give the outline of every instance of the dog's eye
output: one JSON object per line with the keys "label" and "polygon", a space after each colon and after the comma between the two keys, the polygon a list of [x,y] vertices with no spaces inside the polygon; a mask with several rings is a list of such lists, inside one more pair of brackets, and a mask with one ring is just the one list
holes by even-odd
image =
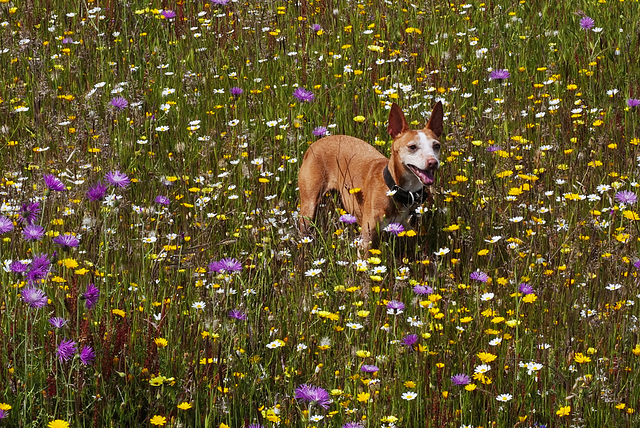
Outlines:
{"label": "dog's eye", "polygon": [[415,144],[410,144],[408,147],[408,149],[412,150],[412,151],[417,149],[417,145]]}
{"label": "dog's eye", "polygon": [[435,150],[439,150],[441,146],[439,143],[437,143],[433,145],[433,149]]}

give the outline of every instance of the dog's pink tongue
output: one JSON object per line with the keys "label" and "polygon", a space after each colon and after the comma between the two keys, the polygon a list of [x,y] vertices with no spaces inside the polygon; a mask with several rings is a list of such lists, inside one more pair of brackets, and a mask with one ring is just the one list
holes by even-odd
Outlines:
{"label": "dog's pink tongue", "polygon": [[430,169],[428,170],[422,170],[416,169],[416,172],[421,181],[426,185],[430,185],[434,183],[435,179],[434,178],[434,171]]}

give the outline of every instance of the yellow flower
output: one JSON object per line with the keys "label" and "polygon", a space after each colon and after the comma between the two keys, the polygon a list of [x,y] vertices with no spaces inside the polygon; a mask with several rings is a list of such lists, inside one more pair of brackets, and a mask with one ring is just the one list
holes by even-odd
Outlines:
{"label": "yellow flower", "polygon": [[165,425],[167,421],[166,417],[159,415],[155,415],[150,419],[150,423],[153,425],[161,426]]}
{"label": "yellow flower", "polygon": [[11,410],[12,406],[10,404],[4,403],[0,403],[0,410],[2,410],[6,411]]}
{"label": "yellow flower", "polygon": [[79,266],[77,262],[77,261],[72,258],[67,258],[62,260],[61,261],[60,259],[59,264],[63,265],[67,268],[70,269],[74,269],[78,267]]}
{"label": "yellow flower", "polygon": [[370,396],[370,394],[365,392],[362,392],[357,395],[357,401],[362,402],[366,402],[369,400]]}
{"label": "yellow flower", "polygon": [[415,388],[416,384],[415,382],[411,381],[406,381],[404,384],[405,387],[410,388]]}
{"label": "yellow flower", "polygon": [[476,354],[480,359],[483,363],[488,363],[494,361],[497,357],[496,355],[489,353],[483,352],[479,352],[481,353]]}
{"label": "yellow flower", "polygon": [[470,391],[472,391],[476,389],[477,387],[477,385],[473,384],[468,384],[464,386],[465,390]]}
{"label": "yellow flower", "polygon": [[168,345],[168,341],[166,339],[159,337],[153,340],[158,347],[165,347]]}
{"label": "yellow flower", "polygon": [[561,417],[569,415],[571,408],[570,406],[563,406],[565,407],[560,407],[560,408],[556,413],[557,415]]}
{"label": "yellow flower", "polygon": [[574,358],[576,362],[581,364],[586,363],[591,361],[590,357],[588,357],[581,353],[576,353],[574,357]]}
{"label": "yellow flower", "polygon": [[149,380],[150,385],[155,387],[160,386],[164,383],[165,377],[163,376],[156,376]]}
{"label": "yellow flower", "polygon": [[361,115],[358,115],[353,118],[354,121],[359,122],[360,122],[360,123],[365,121],[365,117]]}
{"label": "yellow flower", "polygon": [[57,419],[48,423],[48,428],[67,428],[69,427],[69,423],[65,421]]}
{"label": "yellow flower", "polygon": [[371,356],[371,352],[364,350],[358,350],[356,353],[357,356],[363,358],[369,357]]}
{"label": "yellow flower", "polygon": [[119,316],[123,318],[127,315],[126,314],[123,310],[119,309],[114,309],[113,308],[112,313]]}
{"label": "yellow flower", "polygon": [[281,419],[275,412],[273,409],[269,409],[266,413],[266,417],[270,422],[279,423]]}
{"label": "yellow flower", "polygon": [[177,408],[178,408],[182,410],[187,410],[191,408],[192,408],[192,404],[191,404],[187,402],[183,402],[179,404],[178,403]]}

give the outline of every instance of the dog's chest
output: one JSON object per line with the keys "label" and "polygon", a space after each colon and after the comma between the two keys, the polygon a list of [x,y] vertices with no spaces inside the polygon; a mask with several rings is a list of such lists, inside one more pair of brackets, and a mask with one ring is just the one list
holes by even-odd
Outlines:
{"label": "dog's chest", "polygon": [[390,201],[393,205],[384,217],[381,222],[381,227],[385,227],[392,223],[398,223],[402,224],[406,228],[411,228],[410,221],[415,209],[417,205],[406,207],[392,200]]}

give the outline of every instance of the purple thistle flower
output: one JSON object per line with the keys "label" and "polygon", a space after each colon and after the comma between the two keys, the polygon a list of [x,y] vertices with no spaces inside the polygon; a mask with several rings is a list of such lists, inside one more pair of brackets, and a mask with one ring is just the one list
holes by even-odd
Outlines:
{"label": "purple thistle flower", "polygon": [[69,37],[65,37],[64,39],[63,37],[62,44],[66,44],[73,43],[73,38]]}
{"label": "purple thistle flower", "polygon": [[634,192],[626,190],[625,190],[618,192],[615,194],[615,198],[619,203],[627,205],[633,204],[637,202],[637,196]]}
{"label": "purple thistle flower", "polygon": [[344,428],[364,428],[364,426],[359,422],[348,422],[341,427]]}
{"label": "purple thistle flower", "polygon": [[627,98],[627,106],[633,109],[639,106],[640,106],[640,99],[629,98],[628,100]]}
{"label": "purple thistle flower", "polygon": [[323,126],[319,126],[315,128],[314,128],[312,132],[313,135],[316,136],[321,137],[329,134],[329,132],[327,128]]}
{"label": "purple thistle flower", "polygon": [[120,171],[116,170],[110,172],[106,174],[104,178],[107,183],[115,187],[126,188],[130,184],[130,180],[125,173],[121,173]]}
{"label": "purple thistle flower", "polygon": [[633,264],[633,265],[636,269],[640,269],[640,259],[636,260]]}
{"label": "purple thistle flower", "polygon": [[81,294],[81,299],[85,299],[85,305],[86,309],[91,310],[97,303],[99,299],[100,295],[100,290],[92,283],[88,284],[85,293]]}
{"label": "purple thistle flower", "polygon": [[101,182],[98,182],[97,184],[92,187],[90,187],[86,194],[86,195],[90,202],[101,200],[105,197],[107,189],[107,186]]}
{"label": "purple thistle flower", "polygon": [[243,89],[238,87],[234,87],[230,88],[230,94],[235,98],[239,97],[243,92]]}
{"label": "purple thistle flower", "polygon": [[92,365],[95,360],[95,353],[93,349],[89,346],[84,346],[81,351],[80,354],[80,360],[83,365]]}
{"label": "purple thistle flower", "polygon": [[29,267],[29,264],[23,263],[23,262],[19,260],[15,260],[9,265],[9,269],[11,272],[18,273],[22,273],[26,272]]}
{"label": "purple thistle flower", "polygon": [[418,340],[418,335],[414,334],[410,334],[406,336],[401,340],[401,342],[402,344],[408,347],[412,347]]}
{"label": "purple thistle flower", "polygon": [[526,295],[535,293],[534,292],[534,290],[532,286],[526,283],[521,283],[519,286],[519,291]]}
{"label": "purple thistle flower", "polygon": [[331,400],[327,391],[320,387],[311,386],[311,385],[304,384],[295,389],[295,398],[300,401],[305,402],[313,403],[317,404],[326,410],[331,402]]}
{"label": "purple thistle flower", "polygon": [[211,3],[214,5],[226,5],[228,4],[228,0],[211,0]]}
{"label": "purple thistle flower", "polygon": [[0,216],[0,234],[3,234],[12,231],[14,228],[13,222],[8,218],[3,216]]}
{"label": "purple thistle flower", "polygon": [[213,261],[208,265],[210,272],[221,273],[229,273],[240,272],[242,269],[242,265],[239,261],[234,258],[224,258],[219,261]]}
{"label": "purple thistle flower", "polygon": [[66,233],[61,235],[56,236],[53,240],[53,242],[64,247],[78,247],[80,241],[79,240],[76,236],[70,233]]}
{"label": "purple thistle flower", "polygon": [[454,385],[459,386],[461,386],[466,385],[471,383],[471,379],[468,375],[464,374],[456,374],[451,377],[451,381]]}
{"label": "purple thistle flower", "polygon": [[400,233],[404,231],[404,227],[402,224],[398,223],[391,223],[383,229],[387,232],[391,233],[397,237]]}
{"label": "purple thistle flower", "polygon": [[70,360],[77,351],[77,345],[75,341],[71,340],[65,340],[63,339],[58,346],[56,351],[58,358],[60,362],[64,362]]}
{"label": "purple thistle flower", "polygon": [[2,409],[0,409],[0,420],[5,418],[9,415]]}
{"label": "purple thistle flower", "polygon": [[27,280],[32,283],[41,280],[45,279],[48,275],[50,270],[51,261],[47,254],[42,254],[34,256],[28,268],[27,275]]}
{"label": "purple thistle flower", "polygon": [[65,186],[63,182],[53,175],[47,174],[45,175],[44,176],[44,181],[47,188],[52,191],[56,191],[60,192],[65,190]]}
{"label": "purple thistle flower", "polygon": [[29,225],[33,224],[36,220],[41,211],[39,202],[30,202],[22,205],[20,210],[19,217],[20,221],[25,223]]}
{"label": "purple thistle flower", "polygon": [[310,102],[314,100],[315,96],[312,92],[307,90],[303,87],[299,87],[294,90],[293,95],[297,99],[302,102]]}
{"label": "purple thistle flower", "polygon": [[167,197],[162,195],[158,195],[155,199],[155,202],[162,205],[168,206],[170,203],[170,199]]}
{"label": "purple thistle flower", "polygon": [[50,265],[51,265],[51,259],[50,259],[48,254],[44,253],[36,255],[35,254],[31,262],[30,267],[33,270],[40,269],[44,269],[48,270]]}
{"label": "purple thistle flower", "polygon": [[26,226],[23,230],[23,238],[27,241],[40,241],[44,235],[45,230],[42,226],[31,224]]}
{"label": "purple thistle flower", "polygon": [[53,328],[59,329],[63,327],[69,322],[65,319],[60,317],[53,317],[48,320],[48,321]]}
{"label": "purple thistle flower", "polygon": [[393,315],[397,315],[402,313],[405,307],[404,303],[401,302],[396,300],[392,300],[387,303],[386,307],[387,309],[387,313]]}
{"label": "purple thistle flower", "polygon": [[508,70],[504,69],[496,69],[498,70],[493,70],[490,74],[489,79],[492,80],[496,80],[501,81],[509,78],[510,74]]}
{"label": "purple thistle flower", "polygon": [[176,17],[176,12],[172,10],[163,10],[161,13],[162,16],[166,19],[172,19]]}
{"label": "purple thistle flower", "polygon": [[580,24],[581,28],[587,30],[592,28],[595,24],[595,21],[590,17],[586,16],[580,20]]}
{"label": "purple thistle flower", "polygon": [[357,222],[357,218],[356,217],[352,215],[347,213],[348,214],[344,214],[339,217],[339,221],[349,224],[352,224]]}
{"label": "purple thistle flower", "polygon": [[35,308],[42,308],[48,304],[48,299],[45,293],[40,289],[33,287],[29,287],[27,288],[23,288],[20,293],[22,298],[30,307]]}
{"label": "purple thistle flower", "polygon": [[363,365],[362,364],[361,371],[368,373],[374,373],[380,370],[379,369],[377,366],[373,365],[365,365],[367,364]]}
{"label": "purple thistle flower", "polygon": [[502,150],[500,146],[493,144],[495,145],[492,145],[488,146],[486,150],[489,152],[494,152]]}
{"label": "purple thistle flower", "polygon": [[121,97],[113,97],[109,103],[111,106],[118,110],[123,110],[127,107],[129,103],[128,102],[125,98]]}
{"label": "purple thistle flower", "polygon": [[484,272],[479,270],[476,270],[470,274],[470,279],[479,281],[485,283],[487,282],[489,277],[488,277],[487,273]]}
{"label": "purple thistle flower", "polygon": [[311,30],[315,32],[322,30],[322,29],[321,25],[316,23],[311,25]]}
{"label": "purple thistle flower", "polygon": [[421,295],[431,294],[434,292],[433,288],[432,288],[428,286],[417,285],[413,287],[414,294],[415,293]]}
{"label": "purple thistle flower", "polygon": [[228,317],[243,321],[247,320],[247,314],[242,311],[237,309],[229,310]]}

